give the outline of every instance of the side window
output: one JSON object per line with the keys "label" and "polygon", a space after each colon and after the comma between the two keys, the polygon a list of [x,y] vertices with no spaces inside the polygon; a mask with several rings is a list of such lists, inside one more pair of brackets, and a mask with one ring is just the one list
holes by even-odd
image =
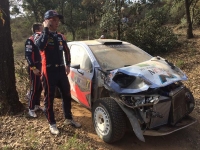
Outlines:
{"label": "side window", "polygon": [[80,64],[80,69],[84,70],[91,73],[93,69],[92,68],[92,64],[90,59],[87,53],[86,54],[86,50],[82,47],[77,45],[73,45],[70,47],[71,59],[71,65],[76,65]]}

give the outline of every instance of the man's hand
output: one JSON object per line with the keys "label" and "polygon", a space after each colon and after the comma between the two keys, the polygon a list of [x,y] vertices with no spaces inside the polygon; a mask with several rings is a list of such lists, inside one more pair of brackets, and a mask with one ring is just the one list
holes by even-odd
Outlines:
{"label": "man's hand", "polygon": [[51,25],[50,20],[46,20],[43,22],[43,26],[46,27],[50,27],[50,23]]}
{"label": "man's hand", "polygon": [[70,73],[70,67],[68,66],[66,66],[65,70],[67,75]]}
{"label": "man's hand", "polygon": [[33,72],[35,75],[40,76],[41,76],[41,74],[39,70],[38,69],[34,69]]}

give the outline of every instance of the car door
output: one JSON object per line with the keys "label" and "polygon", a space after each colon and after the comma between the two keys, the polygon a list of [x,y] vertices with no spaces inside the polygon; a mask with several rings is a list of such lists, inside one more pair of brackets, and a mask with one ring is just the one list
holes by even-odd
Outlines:
{"label": "car door", "polygon": [[[89,108],[90,108],[91,104],[91,85],[93,74],[93,67],[89,56],[87,50],[84,46],[73,44],[70,46],[71,60],[71,70],[69,76],[68,75],[71,88],[71,92],[72,98],[81,103],[85,106]],[[80,69],[75,69],[72,67],[76,65],[80,65]]]}

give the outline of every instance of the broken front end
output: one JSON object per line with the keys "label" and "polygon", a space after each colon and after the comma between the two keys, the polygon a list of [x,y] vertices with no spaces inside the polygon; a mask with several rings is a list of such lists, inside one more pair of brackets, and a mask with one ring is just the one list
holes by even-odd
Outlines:
{"label": "broken front end", "polygon": [[[193,111],[195,104],[194,98],[191,92],[182,84],[181,80],[186,80],[186,76],[177,68],[165,67],[160,67],[156,66],[154,61],[154,65],[145,64],[123,68],[111,72],[111,77],[108,83],[110,87],[112,87],[113,91],[111,95],[116,101],[125,113],[129,120],[136,135],[141,141],[145,141],[143,135],[158,136],[166,135],[191,125],[197,121],[188,115]],[[160,66],[159,62],[156,63]]]}
{"label": "broken front end", "polygon": [[160,136],[169,134],[184,128],[191,125],[197,121],[188,115],[193,111],[195,103],[192,93],[180,82],[176,82],[166,87],[158,89],[152,89],[145,92],[134,94],[123,94],[119,95],[115,94],[112,95],[113,97],[118,103],[129,119],[133,129],[136,135],[141,141],[145,141],[143,135],[156,136]]}

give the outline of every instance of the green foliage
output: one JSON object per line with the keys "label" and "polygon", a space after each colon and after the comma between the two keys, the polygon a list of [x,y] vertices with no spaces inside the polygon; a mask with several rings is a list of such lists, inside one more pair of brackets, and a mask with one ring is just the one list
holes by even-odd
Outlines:
{"label": "green foliage", "polygon": [[183,60],[178,60],[176,64],[176,66],[182,69],[183,69],[183,68],[185,64]]}
{"label": "green foliage", "polygon": [[2,147],[2,150],[13,150],[13,148],[9,146],[6,146]]}
{"label": "green foliage", "polygon": [[148,0],[149,3],[154,4],[161,2],[161,0]]}
{"label": "green foliage", "polygon": [[13,15],[17,15],[16,16],[20,14],[21,13],[19,9],[15,4],[10,12],[12,16]]}
{"label": "green foliage", "polygon": [[199,50],[197,50],[194,48],[193,47],[190,51],[189,57],[190,56],[195,56],[198,51]]}
{"label": "green foliage", "polygon": [[89,148],[87,143],[85,144],[86,143],[82,143],[77,139],[76,134],[74,137],[70,138],[66,144],[60,146],[59,149],[60,150],[67,150],[71,149],[80,150],[91,150],[93,149]]}
{"label": "green foliage", "polygon": [[186,18],[182,18],[181,21],[181,25],[180,23],[181,27],[186,27],[187,26],[187,22]]}
{"label": "green foliage", "polygon": [[23,0],[23,2],[22,6],[26,14],[30,16],[30,15],[34,17],[36,22],[42,22],[43,20],[44,13],[48,10],[52,9],[56,9],[58,7],[59,3],[59,1],[55,0]]}
{"label": "green foliage", "polygon": [[29,75],[28,74],[27,68],[28,66],[26,62],[25,64],[25,60],[16,60],[15,63],[15,73],[17,85],[18,96],[19,94],[20,99],[24,99],[25,95],[27,92],[30,85]]}
{"label": "green foliage", "polygon": [[192,20],[194,25],[199,26],[200,26],[200,0],[195,0],[199,2],[195,3],[197,4],[193,3],[192,8]]}
{"label": "green foliage", "polygon": [[143,20],[142,22],[138,24],[135,28],[131,28],[126,31],[126,36],[125,40],[126,40],[132,43],[141,48],[147,52],[151,54],[168,52],[172,50],[177,46],[178,42],[177,43],[178,40],[176,36],[170,28],[163,26],[161,26],[157,20]]}
{"label": "green foliage", "polygon": [[61,22],[64,24],[67,31],[71,32],[73,36],[73,40],[77,39],[76,38],[76,32],[80,29],[86,28],[88,25],[88,15],[86,11],[83,8],[80,0],[75,0],[71,1],[65,1],[67,2],[62,4],[64,5],[60,6],[59,7],[59,11],[63,12],[61,13],[64,17],[64,21]]}
{"label": "green foliage", "polygon": [[116,26],[120,18],[119,17],[117,13],[117,11],[115,7],[114,3],[111,2],[107,0],[102,8],[102,9],[105,13],[102,16],[100,24],[100,28],[110,30],[116,30],[117,27]]}
{"label": "green foliage", "polygon": [[22,142],[23,143],[26,145],[27,145],[27,149],[30,149],[37,150],[39,146],[39,138],[36,131],[34,131],[36,130],[32,128],[34,127],[33,125],[29,125],[28,128],[28,132],[23,135]]}
{"label": "green foliage", "polygon": [[25,42],[25,39],[23,43],[23,41],[21,42],[14,42],[13,45],[14,54],[15,56],[18,55],[23,56],[25,52],[25,46],[24,48],[25,44],[24,46]]}
{"label": "green foliage", "polygon": [[179,2],[175,2],[175,1],[171,4],[171,8],[169,13],[170,15],[170,20],[168,20],[172,23],[179,24],[181,20],[184,16],[185,14],[185,10],[184,3],[183,1]]}
{"label": "green foliage", "polygon": [[[181,23],[181,26],[184,27],[186,22],[185,17],[185,11],[184,0],[153,0],[149,1],[145,0],[140,0],[133,3],[133,1],[123,1],[118,0],[114,1],[107,0],[103,1],[91,0],[58,0],[23,0],[24,15],[11,20],[12,38],[13,38],[15,53],[22,53],[24,49],[23,44],[15,42],[23,42],[32,34],[31,27],[35,20],[43,21],[43,16],[45,11],[51,9],[55,9],[61,14],[65,17],[58,31],[65,34],[68,40],[81,40],[94,39],[99,38],[99,37],[104,29],[107,29],[109,38],[114,38],[118,37],[118,31],[120,34],[120,39],[129,39],[129,37],[126,37],[128,32],[137,29],[141,28],[136,24],[141,24],[146,17],[146,20],[157,20],[159,24],[164,25],[168,23]],[[196,25],[200,25],[199,11],[200,5],[200,0],[199,1],[194,10],[193,23]],[[128,17],[129,22],[123,24],[121,21],[124,16]],[[19,14],[18,7],[13,5],[13,13]],[[125,9],[121,10],[122,6]],[[193,11],[192,7],[189,10]],[[193,2],[192,6],[195,5]]]}
{"label": "green foliage", "polygon": [[33,22],[34,24],[33,18],[29,17],[25,18],[27,17],[17,17],[19,18],[11,19],[11,32],[12,40],[15,42],[20,42],[26,40],[32,33],[31,29],[32,27]]}
{"label": "green foliage", "polygon": [[163,25],[164,24],[168,21],[168,14],[169,8],[167,7],[160,7],[162,8],[158,8],[150,10],[147,12],[145,18],[155,19],[156,20],[161,24]]}

